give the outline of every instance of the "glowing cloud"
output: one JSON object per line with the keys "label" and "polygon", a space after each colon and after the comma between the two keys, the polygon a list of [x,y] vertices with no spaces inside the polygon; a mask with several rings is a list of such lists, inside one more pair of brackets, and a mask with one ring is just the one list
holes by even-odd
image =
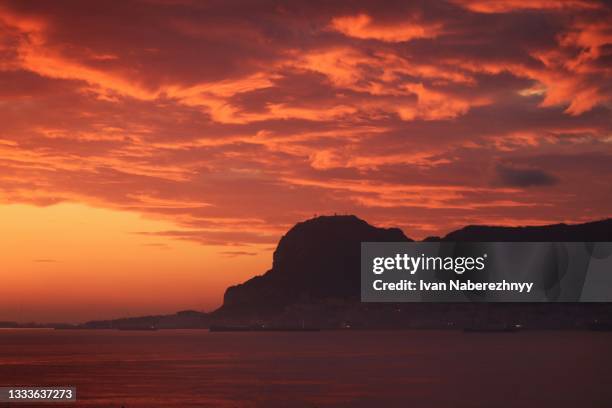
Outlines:
{"label": "glowing cloud", "polygon": [[352,16],[344,16],[332,18],[331,28],[350,37],[362,39],[375,39],[388,42],[401,42],[408,41],[419,38],[432,38],[437,36],[441,30],[441,25],[437,24],[425,24],[409,19],[403,22],[388,24],[378,24],[374,23],[371,17],[366,14],[360,14]]}

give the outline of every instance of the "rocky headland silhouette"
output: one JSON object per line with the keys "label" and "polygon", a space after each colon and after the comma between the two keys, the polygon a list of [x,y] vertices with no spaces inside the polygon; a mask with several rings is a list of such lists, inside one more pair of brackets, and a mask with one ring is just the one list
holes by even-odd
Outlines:
{"label": "rocky headland silhouette", "polygon": [[[539,328],[585,328],[593,321],[612,318],[612,305],[604,303],[471,304],[404,303],[400,304],[360,303],[360,242],[387,242],[412,241],[398,228],[378,228],[353,215],[318,216],[298,223],[281,238],[275,251],[271,269],[242,283],[228,288],[221,307],[210,313],[186,311],[172,315],[143,317],[91,322],[78,326],[85,328],[153,327],[158,328],[203,328],[215,324],[264,324],[287,325],[303,324],[325,328],[442,328],[460,326],[486,315],[487,320],[518,323],[526,327]],[[612,241],[612,219],[572,225],[564,224],[520,227],[469,226],[440,237],[430,237],[425,241],[513,241],[517,242],[554,241],[560,242],[579,241]]]}
{"label": "rocky headland silhouette", "polygon": [[326,299],[347,300],[358,301],[360,294],[360,254],[361,242],[399,242],[410,241],[399,228],[377,228],[354,216],[322,216],[298,223],[281,238],[273,256],[272,268],[264,274],[253,278],[241,284],[230,287],[226,290],[223,304],[217,313],[272,313],[297,302],[320,301]]}

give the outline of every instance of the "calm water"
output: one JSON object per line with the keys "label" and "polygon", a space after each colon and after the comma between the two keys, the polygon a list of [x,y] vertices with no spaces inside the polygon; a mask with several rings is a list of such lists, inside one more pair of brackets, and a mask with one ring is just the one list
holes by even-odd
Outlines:
{"label": "calm water", "polygon": [[73,385],[77,387],[78,402],[71,407],[189,407],[212,406],[243,407],[274,406],[395,406],[440,407],[612,407],[612,333],[568,332],[530,332],[506,334],[465,334],[461,332],[413,331],[266,333],[209,333],[205,331],[159,331],[155,332],[0,330],[0,383],[7,385]]}

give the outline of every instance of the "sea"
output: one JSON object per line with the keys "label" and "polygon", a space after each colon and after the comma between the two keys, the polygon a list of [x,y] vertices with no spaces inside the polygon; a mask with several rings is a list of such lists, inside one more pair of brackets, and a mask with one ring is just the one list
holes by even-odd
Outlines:
{"label": "sea", "polygon": [[383,331],[344,330],[312,332],[209,332],[205,330],[168,330],[146,331],[13,329],[1,329],[0,334],[0,386],[75,386],[78,401],[65,404],[0,403],[0,407],[111,407],[115,408],[194,407],[495,407],[612,407],[612,333],[580,331],[524,331],[513,333],[467,333],[457,330],[438,331],[422,330]]}

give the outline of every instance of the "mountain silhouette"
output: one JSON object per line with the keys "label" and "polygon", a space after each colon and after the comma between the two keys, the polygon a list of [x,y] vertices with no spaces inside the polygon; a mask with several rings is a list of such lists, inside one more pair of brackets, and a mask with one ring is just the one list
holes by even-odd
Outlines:
{"label": "mountain silhouette", "polygon": [[[297,224],[282,237],[274,253],[272,268],[263,275],[255,277],[241,284],[226,289],[223,305],[213,314],[217,317],[232,316],[246,318],[269,316],[280,313],[289,306],[294,304],[307,305],[326,299],[334,299],[342,302],[356,304],[360,298],[360,242],[390,242],[413,241],[397,228],[377,228],[354,216],[321,216]],[[559,242],[582,241],[612,241],[612,219],[573,225],[559,224],[546,226],[522,227],[469,226],[450,233],[443,238],[431,237],[427,241],[452,241],[533,242],[542,241]],[[429,310],[435,307],[430,305]]]}
{"label": "mountain silhouette", "polygon": [[377,228],[351,214],[340,216],[320,216],[297,224],[282,237],[274,253],[272,268],[263,275],[255,277],[241,284],[228,288],[225,294],[223,305],[216,314],[233,313],[273,313],[295,302],[304,302],[329,298],[348,300],[358,300],[360,296],[360,254],[361,242],[391,242],[410,241],[399,228]]}
{"label": "mountain silhouette", "polygon": [[434,240],[464,242],[584,242],[603,242],[612,241],[612,219],[571,225],[565,224],[558,224],[542,226],[509,227],[489,226],[482,226],[472,225],[450,233],[441,239],[429,238],[429,241]]}

